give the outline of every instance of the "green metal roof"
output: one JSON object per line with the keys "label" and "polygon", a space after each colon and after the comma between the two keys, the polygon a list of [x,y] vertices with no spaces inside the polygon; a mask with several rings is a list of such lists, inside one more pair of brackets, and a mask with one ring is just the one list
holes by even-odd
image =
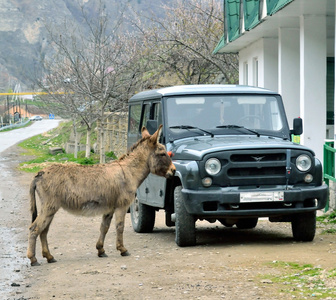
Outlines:
{"label": "green metal roof", "polygon": [[[215,54],[229,43],[239,38],[242,34],[243,30],[248,31],[252,29],[262,22],[261,16],[262,6],[261,8],[263,2],[259,0],[224,0],[223,4],[224,18],[224,34],[214,50],[212,54]],[[294,0],[266,0],[267,11],[267,15],[270,16],[274,14],[285,6]],[[242,24],[241,19],[245,20],[244,21],[244,28],[241,28]],[[241,17],[241,12],[244,14]]]}
{"label": "green metal roof", "polygon": [[226,3],[226,8],[224,11],[225,15],[224,16],[227,20],[228,32],[227,30],[228,36],[228,40],[230,41],[234,40],[240,36],[240,0],[227,0],[225,1],[224,2],[224,7]]}
{"label": "green metal roof", "polygon": [[267,15],[272,15],[274,14],[279,10],[289,3],[293,1],[294,0],[267,0]]}
{"label": "green metal roof", "polygon": [[249,30],[251,29],[260,23],[260,0],[243,0],[244,12],[244,21],[245,27],[244,25],[245,30]]}

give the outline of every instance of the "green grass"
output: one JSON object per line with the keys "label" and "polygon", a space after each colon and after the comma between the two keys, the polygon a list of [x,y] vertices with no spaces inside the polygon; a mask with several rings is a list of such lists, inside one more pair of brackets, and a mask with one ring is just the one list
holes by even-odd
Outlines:
{"label": "green grass", "polygon": [[323,229],[322,234],[336,234],[336,228],[329,228],[324,230]]}
{"label": "green grass", "polygon": [[[57,163],[74,162],[85,165],[99,163],[99,158],[97,154],[91,153],[91,158],[85,158],[85,152],[78,152],[78,158],[74,159],[74,154],[68,153],[59,153],[55,155],[49,154],[49,147],[62,147],[70,138],[70,133],[72,129],[72,125],[71,122],[62,122],[60,126],[50,131],[45,134],[41,134],[28,139],[20,143],[19,146],[26,150],[22,155],[33,156],[34,158],[26,162],[20,164],[20,170],[34,173],[51,163],[59,162]],[[81,142],[86,140],[86,135],[82,134]],[[86,128],[80,128],[80,132],[84,133]],[[95,136],[93,133],[92,137],[94,140]]]}
{"label": "green grass", "polygon": [[317,217],[317,220],[319,227],[323,229],[322,232],[322,234],[335,234],[336,232],[336,211],[333,211],[333,212],[326,214],[322,216]]}
{"label": "green grass", "polygon": [[317,216],[317,221],[324,223],[327,223],[336,224],[336,211],[331,212],[333,213],[328,214],[318,217]]}
{"label": "green grass", "polygon": [[315,267],[309,264],[301,264],[289,262],[275,261],[269,264],[274,268],[281,270],[281,275],[267,275],[262,277],[262,279],[271,280],[273,284],[277,286],[280,292],[292,295],[293,298],[304,299],[308,298],[323,299],[330,297],[335,297],[336,293],[336,289],[334,283],[336,279],[336,269],[326,270],[319,267]]}

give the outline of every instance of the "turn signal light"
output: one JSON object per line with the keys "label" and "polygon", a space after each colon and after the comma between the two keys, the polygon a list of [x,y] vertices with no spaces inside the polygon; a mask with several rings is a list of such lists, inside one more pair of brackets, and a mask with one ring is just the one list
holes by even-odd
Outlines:
{"label": "turn signal light", "polygon": [[171,151],[168,151],[167,153],[169,157],[173,157],[174,155],[175,154]]}

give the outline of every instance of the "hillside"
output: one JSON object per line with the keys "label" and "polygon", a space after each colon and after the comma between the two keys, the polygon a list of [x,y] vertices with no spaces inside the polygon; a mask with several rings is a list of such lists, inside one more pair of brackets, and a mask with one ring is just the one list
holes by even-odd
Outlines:
{"label": "hillside", "polygon": [[[79,22],[80,11],[75,4],[77,0],[0,0],[0,93],[14,87],[15,83],[19,82],[23,88],[30,87],[31,83],[29,79],[34,73],[35,69],[38,68],[41,56],[48,55],[48,39],[44,27],[44,22],[55,24],[60,24],[66,18]],[[160,6],[163,0],[122,0],[110,0],[106,2],[106,6],[111,18],[114,18],[118,13],[122,5],[128,4],[137,11],[142,12],[154,11],[160,15]],[[80,0],[91,14],[95,13],[93,8],[97,0]]]}

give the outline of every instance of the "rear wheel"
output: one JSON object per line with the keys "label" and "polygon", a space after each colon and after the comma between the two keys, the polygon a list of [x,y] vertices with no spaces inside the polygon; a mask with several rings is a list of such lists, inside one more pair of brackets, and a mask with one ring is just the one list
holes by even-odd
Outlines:
{"label": "rear wheel", "polygon": [[239,219],[236,224],[237,228],[242,229],[251,229],[255,228],[258,222],[258,218],[247,218],[245,219]]}
{"label": "rear wheel", "polygon": [[176,218],[175,222],[176,238],[175,236],[176,244],[181,247],[188,246],[194,246],[196,243],[196,239],[195,218],[188,213],[184,205],[185,197],[182,193],[182,186],[177,186],[174,191],[175,218]]}
{"label": "rear wheel", "polygon": [[132,225],[135,232],[142,233],[148,233],[153,231],[155,220],[155,209],[152,207],[139,202],[139,199],[136,197],[134,202],[133,203],[130,208]]}
{"label": "rear wheel", "polygon": [[314,239],[316,230],[316,211],[312,212],[306,213],[300,214],[293,216],[293,218],[291,222],[293,236],[296,241],[311,241]]}

